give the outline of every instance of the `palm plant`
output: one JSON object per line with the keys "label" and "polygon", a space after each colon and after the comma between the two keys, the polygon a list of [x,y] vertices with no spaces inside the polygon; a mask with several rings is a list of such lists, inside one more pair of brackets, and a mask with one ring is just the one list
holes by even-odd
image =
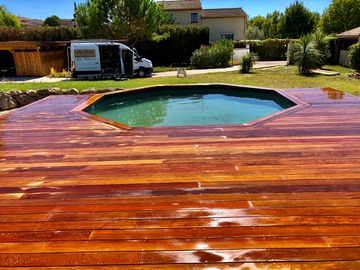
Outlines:
{"label": "palm plant", "polygon": [[316,44],[314,41],[313,35],[309,34],[302,37],[296,42],[294,44],[294,57],[295,63],[298,67],[300,74],[305,75],[310,73],[310,71],[318,66],[318,62],[321,55],[320,51],[317,49]]}
{"label": "palm plant", "polygon": [[240,72],[243,73],[249,73],[252,68],[254,63],[258,60],[258,56],[252,52],[248,52],[250,53],[247,53],[242,56],[240,64],[241,66]]}
{"label": "palm plant", "polygon": [[315,46],[318,50],[319,52],[318,65],[317,67],[319,68],[326,64],[328,60],[331,55],[329,39],[329,35],[327,35],[319,29],[317,29],[312,36],[315,44]]}

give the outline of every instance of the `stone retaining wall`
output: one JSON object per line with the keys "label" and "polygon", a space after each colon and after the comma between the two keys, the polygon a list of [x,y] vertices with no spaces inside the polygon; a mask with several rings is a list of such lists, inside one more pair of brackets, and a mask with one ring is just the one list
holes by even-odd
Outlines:
{"label": "stone retaining wall", "polygon": [[116,89],[114,90],[110,89],[106,89],[96,90],[92,88],[79,92],[77,89],[63,90],[59,88],[50,88],[52,89],[31,90],[24,91],[12,90],[8,92],[0,92],[0,111],[4,111],[13,109],[21,107],[51,95],[72,95],[87,94],[91,94],[104,93],[122,89]]}

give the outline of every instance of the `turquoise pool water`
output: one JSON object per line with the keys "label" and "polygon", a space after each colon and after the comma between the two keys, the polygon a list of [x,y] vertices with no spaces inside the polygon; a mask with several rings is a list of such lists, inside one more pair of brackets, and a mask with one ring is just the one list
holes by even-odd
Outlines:
{"label": "turquoise pool water", "polygon": [[135,91],[113,95],[109,95],[98,101],[86,109],[86,112],[133,127],[164,126],[223,125],[230,124],[244,124],[280,111],[295,105],[291,101],[287,100],[275,91],[259,91],[252,89],[233,89],[228,87],[192,86],[187,87],[167,87],[151,88],[146,91]]}

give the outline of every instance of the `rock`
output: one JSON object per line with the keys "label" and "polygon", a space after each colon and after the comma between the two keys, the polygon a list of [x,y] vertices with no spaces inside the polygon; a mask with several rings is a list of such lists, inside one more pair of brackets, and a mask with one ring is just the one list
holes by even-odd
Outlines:
{"label": "rock", "polygon": [[14,96],[22,94],[22,92],[17,90],[12,90],[8,92],[9,95]]}
{"label": "rock", "polygon": [[55,88],[51,88],[50,91],[52,94],[61,95],[64,93],[64,90],[61,89],[57,87],[53,87]]}
{"label": "rock", "polygon": [[105,93],[112,92],[112,89],[106,88],[104,89],[100,89],[95,92],[97,93]]}
{"label": "rock", "polygon": [[89,88],[89,89],[82,91],[81,94],[95,94],[96,92],[97,91],[93,88]]}
{"label": "rock", "polygon": [[[16,90],[12,90],[6,93],[0,91],[0,110],[8,110],[26,105],[51,95],[61,95],[65,94],[74,95],[79,95],[80,93],[77,89],[73,88],[69,90],[63,90],[57,87],[49,89],[33,90],[28,90],[24,92]],[[90,94],[105,93],[115,91],[109,88],[97,90],[93,87],[83,91],[82,90],[81,94]],[[118,91],[122,88],[117,88]]]}
{"label": "rock", "polygon": [[60,89],[56,91],[56,94],[58,95],[62,95],[67,91]]}
{"label": "rock", "polygon": [[52,94],[52,93],[50,89],[41,89],[37,91],[37,94],[41,96],[48,96]]}
{"label": "rock", "polygon": [[348,77],[352,79],[360,79],[360,72],[353,72],[349,74],[348,73]]}
{"label": "rock", "polygon": [[74,95],[79,95],[79,91],[77,89],[73,88],[65,92],[65,94]]}
{"label": "rock", "polygon": [[24,92],[27,94],[27,95],[35,98],[37,96],[37,92],[34,90],[28,90]]}
{"label": "rock", "polygon": [[27,105],[31,103],[36,101],[36,98],[28,95],[29,94],[24,93],[16,96],[13,96],[13,97],[17,102],[18,104],[22,106]]}
{"label": "rock", "polygon": [[13,99],[11,95],[4,93],[0,92],[0,109],[4,110],[8,110],[13,109],[17,107],[17,103],[16,100]]}

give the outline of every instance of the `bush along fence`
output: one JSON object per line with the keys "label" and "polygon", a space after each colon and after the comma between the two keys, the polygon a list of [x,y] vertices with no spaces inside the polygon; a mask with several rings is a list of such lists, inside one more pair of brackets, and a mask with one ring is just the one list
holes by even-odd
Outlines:
{"label": "bush along fence", "polygon": [[159,41],[148,40],[139,42],[135,45],[141,55],[152,60],[154,66],[174,66],[172,65],[184,66],[189,65],[193,51],[200,48],[203,45],[209,45],[209,27],[186,26],[174,25],[169,25],[161,28],[159,35],[163,35],[167,36]]}
{"label": "bush along fence", "polygon": [[19,108],[34,102],[52,95],[70,95],[89,94],[93,94],[104,93],[114,91],[122,90],[120,87],[114,90],[110,89],[99,89],[99,90],[92,88],[79,92],[77,89],[63,90],[59,88],[50,88],[52,89],[30,90],[24,91],[12,90],[8,92],[0,92],[0,111],[13,110],[11,109]]}
{"label": "bush along fence", "polygon": [[258,56],[260,60],[268,61],[281,60],[287,60],[287,55],[288,45],[293,41],[290,39],[269,39],[265,40],[258,40],[260,41],[249,40],[233,41],[234,48],[246,48],[247,44],[250,48],[250,51]]}
{"label": "bush along fence", "polygon": [[210,46],[202,46],[201,48],[194,51],[191,57],[191,66],[198,68],[215,68],[228,66],[229,62],[231,59],[233,52],[233,47],[230,41],[226,40],[222,40],[222,41],[210,44]]}
{"label": "bush along fence", "polygon": [[69,27],[61,26],[59,27],[40,27],[20,28],[4,27],[0,27],[0,41],[68,41],[74,39],[80,39],[80,33],[76,27]]}

